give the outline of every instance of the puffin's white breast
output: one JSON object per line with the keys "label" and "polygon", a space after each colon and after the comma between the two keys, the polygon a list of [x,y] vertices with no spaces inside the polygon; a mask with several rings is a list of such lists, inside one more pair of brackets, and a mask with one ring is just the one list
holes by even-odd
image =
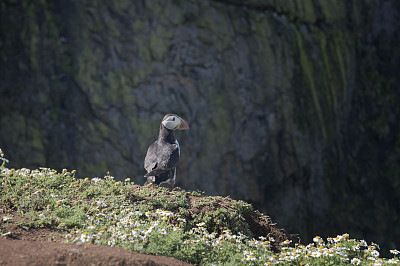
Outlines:
{"label": "puffin's white breast", "polygon": [[175,144],[177,145],[179,156],[180,154],[180,148],[179,144],[177,140],[175,140]]}

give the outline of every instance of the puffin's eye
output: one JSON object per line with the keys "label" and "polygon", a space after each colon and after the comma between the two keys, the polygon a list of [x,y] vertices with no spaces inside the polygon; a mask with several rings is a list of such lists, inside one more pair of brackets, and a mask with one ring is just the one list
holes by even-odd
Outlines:
{"label": "puffin's eye", "polygon": [[173,116],[172,121],[175,121],[175,117],[174,118]]}

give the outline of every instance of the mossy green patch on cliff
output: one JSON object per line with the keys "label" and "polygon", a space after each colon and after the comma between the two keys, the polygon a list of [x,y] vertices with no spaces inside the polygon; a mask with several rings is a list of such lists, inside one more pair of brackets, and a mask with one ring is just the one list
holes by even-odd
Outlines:
{"label": "mossy green patch on cliff", "polygon": [[[37,6],[33,4],[29,1],[23,1],[22,4],[23,7],[26,12],[26,16],[25,19],[30,21],[28,22],[26,27],[22,29],[21,37],[25,43],[23,45],[27,46],[25,52],[29,59],[30,66],[32,70],[40,70],[39,62],[40,56],[39,52],[40,32],[40,26],[39,28],[37,17],[40,16]],[[46,8],[45,6],[42,8]]]}
{"label": "mossy green patch on cliff", "polygon": [[95,78],[99,73],[99,67],[106,59],[105,51],[97,45],[93,43],[86,37],[79,43],[79,47],[76,47],[75,53],[75,64],[74,68],[77,72],[73,74],[75,78],[82,88],[84,90],[95,90],[94,88],[101,85],[99,78]]}
{"label": "mossy green patch on cliff", "polygon": [[[301,78],[310,89],[310,93],[304,93],[302,97],[309,97],[312,101],[319,126],[318,127],[324,139],[329,142],[333,141],[337,135],[339,127],[339,122],[336,118],[347,98],[347,67],[343,60],[350,61],[347,58],[352,51],[346,38],[346,33],[339,34],[335,31],[324,31],[316,27],[306,27],[298,29],[294,25],[293,28],[297,41],[297,47],[299,55],[300,70],[302,74]],[[311,121],[307,121],[309,125],[315,125]],[[307,108],[305,105],[301,108]]]}
{"label": "mossy green patch on cliff", "polygon": [[346,73],[350,72],[348,65],[348,64],[351,60],[349,53],[349,49],[345,44],[342,36],[339,34],[337,38],[333,38],[334,46],[335,48],[335,52],[341,76],[342,85],[343,93],[343,99],[346,100],[348,96],[348,88],[347,75]]}
{"label": "mossy green patch on cliff", "polygon": [[313,0],[303,0],[301,1],[297,1],[297,7],[300,12],[302,20],[308,21],[306,22],[312,24],[316,22],[317,16],[316,12],[314,8]]}
{"label": "mossy green patch on cliff", "polygon": [[366,2],[371,2],[373,1],[353,2],[334,1],[318,0],[291,0],[289,1],[274,1],[273,8],[276,12],[284,14],[289,20],[294,22],[298,21],[304,23],[311,24],[315,24],[317,21],[330,24],[335,23],[341,23],[347,19],[349,15],[348,11],[349,7],[353,10],[351,14],[355,21],[359,22],[362,8],[359,8]]}
{"label": "mossy green patch on cliff", "polygon": [[44,139],[43,133],[40,129],[33,127],[29,127],[28,131],[28,135],[32,144],[32,147],[35,151],[36,152],[41,155],[41,163],[43,163],[45,162],[44,158],[45,150],[44,142],[45,138]]}
{"label": "mossy green patch on cliff", "polygon": [[320,0],[318,6],[322,13],[322,17],[323,17],[325,22],[327,23],[331,23],[340,22],[345,19],[346,13],[345,2],[341,1],[322,1]]}
{"label": "mossy green patch on cliff", "polygon": [[230,133],[232,129],[231,118],[231,114],[228,107],[233,104],[229,99],[229,98],[224,95],[220,94],[215,94],[210,101],[211,104],[215,106],[215,110],[211,118],[211,126],[212,124],[211,132],[219,132],[219,134],[214,134],[214,141],[211,143],[217,144],[220,148],[225,143],[230,141]]}
{"label": "mossy green patch on cliff", "polygon": [[[197,17],[198,35],[200,40],[206,43],[211,43],[216,44],[215,49],[220,52],[223,51],[232,45],[233,39],[233,29],[229,18],[228,20],[230,10],[226,10],[225,6],[221,7],[218,3],[213,3],[213,5],[205,7],[204,8],[198,18]],[[223,7],[225,12],[220,12]]]}
{"label": "mossy green patch on cliff", "polygon": [[274,42],[270,40],[276,37],[273,36],[273,31],[269,22],[268,18],[264,17],[255,22],[253,20],[251,23],[251,29],[255,34],[252,41],[247,44],[252,52],[251,55],[252,63],[254,63],[260,71],[260,76],[259,78],[263,80],[263,87],[267,87],[265,88],[276,86],[277,82],[275,72],[277,71],[276,66],[275,56],[277,56],[273,48]]}
{"label": "mossy green patch on cliff", "polygon": [[164,59],[169,48],[170,44],[168,38],[167,40],[167,36],[171,36],[166,32],[168,31],[163,31],[159,29],[155,32],[151,32],[150,35],[149,42],[152,56],[155,60],[160,61]]}
{"label": "mossy green patch on cliff", "polygon": [[231,141],[233,127],[232,120],[233,114],[229,111],[234,103],[229,98],[221,94],[217,93],[208,98],[209,104],[213,107],[208,110],[212,113],[211,117],[201,136],[202,148],[197,158],[192,165],[207,165],[209,166],[203,169],[205,175],[209,171],[214,171],[215,167],[212,165],[222,160],[220,155],[226,148],[226,143]]}
{"label": "mossy green patch on cliff", "polygon": [[175,26],[179,25],[183,22],[184,12],[181,11],[181,9],[184,4],[183,2],[179,1],[165,1],[166,6],[163,8],[161,18],[167,20],[164,22],[167,26],[170,23]]}
{"label": "mossy green patch on cliff", "polygon": [[31,67],[34,70],[38,70],[39,68],[39,64],[38,45],[39,39],[37,35],[38,35],[39,31],[38,27],[36,24],[32,24],[31,27],[31,38],[29,42],[29,56]]}
{"label": "mossy green patch on cliff", "polygon": [[318,42],[318,46],[319,46],[323,64],[323,68],[324,70],[322,74],[324,75],[322,79],[323,80],[324,90],[323,94],[326,99],[326,103],[328,103],[328,108],[329,108],[328,112],[335,112],[337,109],[337,92],[335,91],[337,88],[336,83],[336,79],[332,77],[335,75],[333,68],[334,66],[332,61],[330,60],[329,55],[331,54],[329,45],[327,42],[327,38],[324,32],[318,30],[315,35]]}
{"label": "mossy green patch on cliff", "polygon": [[143,36],[142,37],[144,38],[139,38],[134,40],[133,45],[136,47],[139,58],[143,63],[142,67],[144,68],[151,64],[152,60],[152,56],[150,47],[149,46],[149,40]]}
{"label": "mossy green patch on cliff", "polygon": [[[99,120],[95,120],[97,121],[94,124],[94,126],[98,134],[99,133],[102,137],[106,138],[110,136],[112,136],[114,129],[112,128],[104,122]],[[100,139],[99,140],[100,142]]]}
{"label": "mossy green patch on cliff", "polygon": [[323,137],[327,140],[327,134],[324,117],[316,86],[314,80],[314,75],[315,71],[314,70],[312,61],[309,57],[305,48],[303,39],[302,35],[299,31],[294,25],[292,28],[296,36],[300,61],[301,69],[308,83],[312,98],[315,110],[318,120],[320,129]]}
{"label": "mossy green patch on cliff", "polygon": [[138,18],[137,18],[135,19],[131,22],[131,24],[132,30],[136,33],[142,33],[146,28],[148,22]]}
{"label": "mossy green patch on cliff", "polygon": [[133,80],[129,77],[133,74],[131,73],[136,74],[131,67],[122,67],[106,73],[103,78],[105,84],[107,88],[102,95],[102,97],[105,101],[104,100],[104,105],[109,105],[114,106],[120,109],[127,107],[135,103],[136,101],[131,89],[133,86]]}
{"label": "mossy green patch on cliff", "polygon": [[346,102],[348,96],[347,73],[351,74],[351,70],[344,62],[345,59],[348,63],[351,59],[346,57],[350,56],[353,51],[351,47],[351,40],[346,32],[339,32],[335,30],[327,32],[321,30],[317,28],[313,28],[311,34],[318,50],[318,57],[322,59],[321,64],[319,83],[322,85],[321,91],[323,92],[320,97],[323,103],[324,107],[323,109],[324,119],[331,122],[324,124],[326,125],[328,141],[332,141],[336,137],[339,126],[339,122],[336,118],[341,111],[341,109]]}
{"label": "mossy green patch on cliff", "polygon": [[136,114],[129,117],[129,128],[133,131],[137,132],[137,139],[142,141],[135,142],[138,146],[135,147],[138,153],[140,152],[144,155],[148,148],[153,142],[157,140],[160,123],[160,120],[148,119],[144,117],[139,116]]}
{"label": "mossy green patch on cliff", "polygon": [[122,33],[121,32],[121,27],[119,27],[114,19],[107,19],[107,17],[106,16],[106,20],[107,24],[106,25],[109,36],[116,38],[118,38],[124,34]]}
{"label": "mossy green patch on cliff", "polygon": [[139,85],[142,82],[148,77],[152,74],[153,70],[152,66],[150,64],[146,64],[144,63],[143,65],[135,67],[133,70],[132,75],[132,84],[134,87]]}

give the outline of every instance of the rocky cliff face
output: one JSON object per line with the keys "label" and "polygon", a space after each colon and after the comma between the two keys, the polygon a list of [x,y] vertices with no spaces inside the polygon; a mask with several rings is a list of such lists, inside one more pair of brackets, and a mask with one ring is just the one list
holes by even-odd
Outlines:
{"label": "rocky cliff face", "polygon": [[178,135],[182,151],[182,158],[178,171],[177,184],[183,188],[205,190],[208,194],[229,195],[252,202],[293,234],[297,232],[307,240],[315,234],[322,235],[346,232],[391,246],[400,239],[399,215],[400,185],[399,83],[400,57],[400,4],[397,0],[335,1],[321,0],[261,1],[255,0],[205,1],[27,1],[8,0],[1,3],[0,68],[0,146],[7,154],[13,167],[46,167],[77,169],[80,176],[103,176],[107,171],[120,178],[135,177],[138,182],[143,182],[143,160],[148,146],[155,140],[161,119],[165,113],[174,112],[185,118],[190,124],[190,131]]}

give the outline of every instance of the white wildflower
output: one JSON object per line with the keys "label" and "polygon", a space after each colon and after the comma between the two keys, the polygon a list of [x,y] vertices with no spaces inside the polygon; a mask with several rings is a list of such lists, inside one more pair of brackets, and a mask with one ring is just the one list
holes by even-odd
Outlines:
{"label": "white wildflower", "polygon": [[80,239],[81,242],[85,243],[90,241],[91,240],[91,236],[88,235],[87,232],[83,232],[85,233],[81,234]]}
{"label": "white wildflower", "polygon": [[367,246],[367,242],[365,240],[361,240],[360,242],[360,246],[366,247]]}
{"label": "white wildflower", "polygon": [[164,229],[158,229],[158,231],[159,233],[164,235],[167,234],[166,230]]}
{"label": "white wildflower", "polygon": [[2,221],[8,221],[13,219],[13,217],[11,216],[3,216]]}
{"label": "white wildflower", "polygon": [[379,251],[375,250],[371,251],[370,253],[373,257],[378,258],[379,256]]}
{"label": "white wildflower", "polygon": [[8,231],[8,232],[0,235],[2,237],[4,237],[12,234],[12,232]]}
{"label": "white wildflower", "polygon": [[399,251],[395,249],[394,250],[390,250],[390,253],[396,255],[400,254],[400,251]]}
{"label": "white wildflower", "polygon": [[321,238],[322,237],[317,236],[313,238],[313,242],[318,243],[320,242]]}
{"label": "white wildflower", "polygon": [[339,235],[337,235],[333,240],[335,241],[333,242],[338,242],[342,240],[343,238],[343,236]]}

